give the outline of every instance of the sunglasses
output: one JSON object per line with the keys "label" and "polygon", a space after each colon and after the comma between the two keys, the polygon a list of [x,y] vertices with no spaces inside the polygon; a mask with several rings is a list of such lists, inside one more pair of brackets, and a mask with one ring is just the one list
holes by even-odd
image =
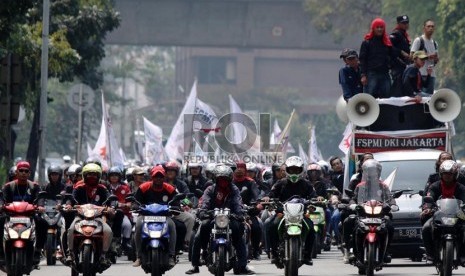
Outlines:
{"label": "sunglasses", "polygon": [[19,169],[18,171],[22,173],[29,173],[29,170],[27,169]]}

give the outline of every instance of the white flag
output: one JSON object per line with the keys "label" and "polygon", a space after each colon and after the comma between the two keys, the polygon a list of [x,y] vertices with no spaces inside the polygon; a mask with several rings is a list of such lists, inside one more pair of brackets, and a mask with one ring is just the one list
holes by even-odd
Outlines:
{"label": "white flag", "polygon": [[[246,138],[247,134],[247,133],[246,129],[236,122],[242,121],[241,120],[238,116],[234,115],[231,116],[231,117],[233,121],[232,128],[232,132],[230,136],[230,141],[234,144],[240,144]],[[233,96],[229,95],[230,111],[231,114],[244,114],[242,110],[237,103],[232,97]]]}
{"label": "white flag", "polygon": [[299,152],[299,156],[303,161],[306,166],[309,162],[308,161],[308,157],[302,146],[299,141],[298,146]]}
{"label": "white flag", "polygon": [[[91,157],[93,154],[93,150],[90,144],[89,143],[88,141],[87,144],[87,151],[88,157]],[[81,160],[77,160],[78,162]]]}
{"label": "white flag", "polygon": [[315,126],[312,126],[311,131],[309,145],[309,162],[317,162],[323,159],[318,148],[316,139],[315,130]]}
{"label": "white flag", "polygon": [[[192,121],[186,123],[184,118],[186,114],[194,114],[196,104],[197,94],[197,81],[195,81],[193,85],[189,96],[173,128],[165,146],[165,151],[169,159],[172,160],[182,159],[184,154],[185,150],[189,150],[189,148],[184,149],[185,145],[189,147],[191,143],[192,137]],[[190,131],[186,133],[185,129]]]}
{"label": "white flag", "polygon": [[164,151],[162,143],[162,135],[163,137],[162,129],[158,126],[150,122],[147,118],[143,117],[144,130],[145,140],[145,146],[144,153],[145,163],[153,165],[161,162],[164,158]]}
{"label": "white flag", "polygon": [[119,151],[119,147],[116,140],[111,123],[111,120],[108,114],[105,104],[104,96],[102,92],[102,123],[100,133],[95,146],[92,152],[89,156],[99,158],[104,168],[109,168],[113,166],[124,167],[124,161]]}
{"label": "white flag", "polygon": [[[251,153],[258,154],[260,151],[260,143],[261,137],[256,133],[252,133],[251,128],[247,122],[254,122],[250,117],[250,120],[244,121],[242,116],[247,116],[236,102],[231,95],[229,95],[230,109],[232,124],[232,132],[229,136],[229,140],[238,147],[239,144],[243,143],[244,140],[247,139],[244,144],[249,148],[243,148],[246,152]],[[253,139],[255,140],[248,140]]]}
{"label": "white flag", "polygon": [[113,130],[112,125],[111,119],[107,110],[105,102],[103,92],[102,94],[102,104],[103,116],[106,128],[107,144],[106,142],[108,152],[107,157],[107,162],[109,167],[116,166],[124,169],[124,160],[119,151],[120,148],[117,143],[116,137]]}
{"label": "white flag", "polygon": [[352,124],[350,121],[347,125],[343,134],[343,138],[339,145],[339,148],[343,153],[347,155],[351,146],[353,133],[352,132]]}

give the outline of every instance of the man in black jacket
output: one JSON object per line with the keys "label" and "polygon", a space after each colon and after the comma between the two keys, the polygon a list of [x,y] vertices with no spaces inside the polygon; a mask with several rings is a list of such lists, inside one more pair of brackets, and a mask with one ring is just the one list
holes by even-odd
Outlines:
{"label": "man in black jacket", "polygon": [[390,35],[389,37],[393,47],[394,48],[401,52],[400,56],[392,60],[391,65],[391,72],[390,70],[392,81],[393,81],[391,89],[391,96],[396,97],[402,97],[402,76],[404,71],[406,67],[410,62],[410,38],[408,34],[409,24],[409,19],[407,15],[402,15],[397,17],[397,23],[396,27]]}
{"label": "man in black jacket", "polygon": [[200,208],[200,217],[202,221],[198,231],[195,237],[192,252],[192,262],[193,268],[187,271],[186,274],[194,274],[199,273],[200,259],[200,250],[207,247],[208,242],[212,227],[212,218],[207,212],[218,208],[229,208],[231,212],[237,218],[231,217],[229,224],[232,234],[232,242],[236,251],[237,259],[237,266],[234,270],[234,274],[239,275],[246,275],[255,274],[247,266],[247,253],[245,241],[242,237],[244,230],[244,226],[241,221],[243,218],[243,211],[239,189],[231,183],[233,173],[231,168],[224,165],[218,165],[215,170],[215,183],[206,189],[202,197],[202,202]]}
{"label": "man in black jacket", "polygon": [[[441,164],[439,168],[440,180],[432,184],[429,188],[427,195],[436,201],[440,198],[455,198],[465,202],[465,186],[457,182],[457,177],[459,168],[456,162],[452,160],[446,160]],[[432,229],[433,217],[432,219],[433,211],[430,204],[424,203],[422,207],[421,219],[427,221],[423,226],[422,233],[422,237],[425,248],[426,249],[427,259],[432,261],[437,260],[438,256],[436,251],[434,249],[433,239],[438,238],[434,236]],[[460,253],[460,262],[463,267],[465,264],[465,250],[462,249]]]}

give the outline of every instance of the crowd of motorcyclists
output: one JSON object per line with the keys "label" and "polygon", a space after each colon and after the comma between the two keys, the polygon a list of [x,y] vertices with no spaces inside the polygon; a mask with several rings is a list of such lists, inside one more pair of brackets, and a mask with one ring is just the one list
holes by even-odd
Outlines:
{"label": "crowd of motorcyclists", "polygon": [[[335,245],[342,251],[344,261],[358,266],[361,274],[367,269],[363,262],[367,259],[364,239],[371,234],[379,235],[379,241],[382,246],[374,269],[390,262],[389,245],[394,231],[391,212],[398,210],[395,200],[396,196],[380,178],[382,167],[370,152],[359,156],[357,171],[352,177],[347,189],[343,191],[344,175],[344,162],[338,157],[306,165],[300,157],[291,156],[282,164],[274,164],[269,167],[249,162],[209,164],[194,163],[182,164],[177,161],[170,161],[152,166],[112,167],[106,170],[97,159],[89,158],[83,164],[51,165],[47,170],[48,184],[41,186],[30,180],[30,164],[25,161],[18,162],[9,172],[9,181],[3,185],[2,210],[14,202],[26,202],[35,206],[35,213],[31,218],[35,225],[35,243],[31,253],[33,257],[32,265],[37,268],[43,252],[49,226],[41,215],[45,213],[48,200],[55,203],[54,209],[63,216],[56,222],[57,240],[53,256],[74,269],[83,269],[76,260],[80,239],[78,228],[86,229],[83,221],[89,220],[88,214],[78,208],[89,205],[101,208],[101,215],[93,215],[95,225],[101,226],[101,246],[98,264],[95,271],[100,272],[108,268],[123,253],[127,254],[134,267],[142,266],[144,270],[149,269],[147,247],[144,241],[155,219],[140,206],[168,206],[162,237],[167,237],[165,252],[167,257],[165,271],[175,266],[179,255],[187,251],[192,267],[185,274],[199,274],[201,266],[206,265],[210,272],[217,268],[212,252],[212,233],[223,233],[231,242],[234,259],[231,267],[235,275],[249,275],[255,273],[247,266],[248,260],[261,260],[262,253],[266,253],[276,268],[284,268],[288,261],[284,247],[284,240],[292,238],[292,225],[297,225],[301,249],[298,265],[312,265],[318,250]],[[454,198],[465,202],[465,190],[460,172],[461,168],[453,159],[451,154],[444,152],[438,158],[435,172],[429,176],[425,187],[421,218],[423,229],[422,235],[428,260],[434,263],[440,259],[435,242],[438,238],[433,216],[438,209],[437,199]],[[4,271],[12,268],[8,266],[10,249],[0,247],[0,265]],[[221,232],[221,221],[215,217],[221,213],[227,215],[227,232]],[[1,234],[8,227],[9,215],[2,215],[0,219]],[[459,265],[465,265],[465,247],[459,247]],[[314,215],[322,205],[320,216],[324,222],[320,231],[316,224],[322,223]],[[304,208],[296,213],[296,205]],[[295,222],[295,213],[300,220]],[[371,224],[380,226],[372,229]]]}

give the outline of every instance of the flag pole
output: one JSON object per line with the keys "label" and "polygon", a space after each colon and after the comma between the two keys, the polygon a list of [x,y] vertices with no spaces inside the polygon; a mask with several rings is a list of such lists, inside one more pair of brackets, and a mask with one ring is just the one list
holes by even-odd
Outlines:
{"label": "flag pole", "polygon": [[295,109],[293,109],[291,113],[290,117],[285,127],[279,136],[279,140],[277,144],[276,143],[275,151],[277,154],[279,146],[282,142],[287,133],[289,132],[292,121],[295,113]]}

